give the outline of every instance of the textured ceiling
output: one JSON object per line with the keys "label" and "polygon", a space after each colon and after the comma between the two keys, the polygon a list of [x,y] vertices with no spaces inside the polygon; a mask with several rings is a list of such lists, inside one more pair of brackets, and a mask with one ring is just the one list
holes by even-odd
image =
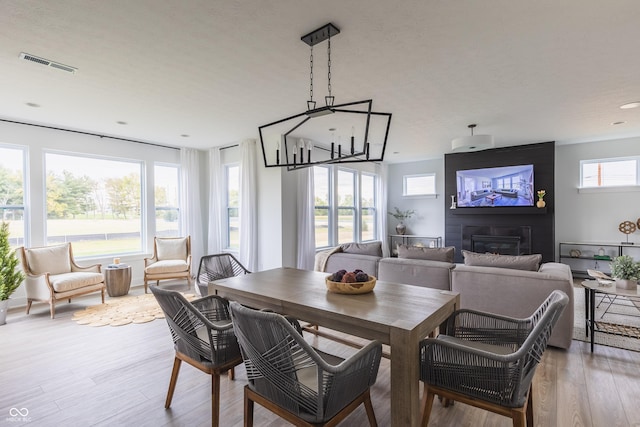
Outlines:
{"label": "textured ceiling", "polygon": [[[170,145],[205,149],[258,136],[258,126],[304,111],[309,89],[309,48],[299,37],[332,21],[342,32],[332,40],[332,89],[338,103],[372,98],[374,110],[393,113],[385,160],[394,162],[438,157],[451,150],[451,139],[468,134],[467,124],[477,123],[476,134],[493,134],[497,147],[555,140],[560,144],[640,136],[640,109],[620,110],[619,105],[640,100],[640,25],[640,3],[636,0],[486,0],[405,0],[401,2],[361,0],[245,0],[241,1],[201,0],[57,0],[53,1],[1,0],[0,5],[0,118],[66,128]],[[315,48],[315,98],[319,101],[326,93],[326,43]],[[75,75],[22,60],[21,51],[78,68]]]}

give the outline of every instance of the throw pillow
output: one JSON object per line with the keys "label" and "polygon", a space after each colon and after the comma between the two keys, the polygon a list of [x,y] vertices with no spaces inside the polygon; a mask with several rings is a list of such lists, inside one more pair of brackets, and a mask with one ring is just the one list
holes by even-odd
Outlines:
{"label": "throw pillow", "polygon": [[475,253],[470,251],[462,250],[465,265],[476,266],[507,268],[520,270],[537,271],[542,259],[542,254],[525,255],[515,256],[510,255],[488,254]]}
{"label": "throw pillow", "polygon": [[451,263],[454,261],[455,247],[433,248],[404,245],[398,245],[398,258],[413,259],[418,259],[447,262]]}
{"label": "throw pillow", "polygon": [[382,245],[380,241],[375,242],[361,243],[349,243],[341,245],[342,252],[347,253],[359,254],[364,255],[368,255],[382,257]]}

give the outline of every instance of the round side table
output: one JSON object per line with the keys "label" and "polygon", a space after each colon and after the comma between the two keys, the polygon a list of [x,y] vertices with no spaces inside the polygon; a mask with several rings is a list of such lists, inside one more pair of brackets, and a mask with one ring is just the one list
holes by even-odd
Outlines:
{"label": "round side table", "polygon": [[105,268],[104,273],[107,292],[110,297],[115,297],[127,295],[130,289],[131,279],[131,266],[127,266],[125,267],[116,267],[118,268],[109,267]]}

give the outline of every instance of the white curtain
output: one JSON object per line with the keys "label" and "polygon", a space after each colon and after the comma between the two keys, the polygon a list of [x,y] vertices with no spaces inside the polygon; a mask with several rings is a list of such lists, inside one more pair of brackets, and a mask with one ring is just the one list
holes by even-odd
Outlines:
{"label": "white curtain", "polygon": [[205,243],[203,234],[202,211],[200,185],[200,152],[194,149],[182,148],[180,152],[181,162],[181,203],[182,211],[181,218],[183,235],[191,235],[192,275],[197,274],[197,269],[201,258],[204,254]]}
{"label": "white curtain", "polygon": [[388,210],[387,203],[387,185],[388,167],[385,163],[376,164],[376,171],[378,176],[377,183],[378,216],[379,216],[377,235],[382,242],[383,254],[384,258],[390,256],[387,226],[387,214]]}
{"label": "white curtain", "polygon": [[309,167],[297,171],[298,176],[297,185],[297,264],[297,268],[307,270],[313,270],[315,258],[315,227],[314,204],[314,189],[313,168]]}
{"label": "white curtain", "polygon": [[241,154],[240,173],[240,201],[239,205],[240,215],[240,254],[239,252],[240,261],[245,267],[251,271],[257,271],[258,267],[257,220],[257,179],[256,156],[256,142],[253,138],[240,143]]}
{"label": "white curtain", "polygon": [[223,170],[220,159],[220,148],[212,148],[209,152],[209,165],[210,177],[208,229],[207,254],[214,254],[221,253],[223,248],[222,207],[222,198],[224,194],[223,183]]}

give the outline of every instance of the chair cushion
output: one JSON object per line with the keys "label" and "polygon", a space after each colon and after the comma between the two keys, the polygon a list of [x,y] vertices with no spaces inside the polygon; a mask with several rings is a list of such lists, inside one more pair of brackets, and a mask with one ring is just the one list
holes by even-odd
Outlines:
{"label": "chair cushion", "polygon": [[66,273],[49,276],[50,282],[56,292],[64,292],[81,288],[101,283],[104,279],[102,273],[86,272],[75,272],[71,273]]}
{"label": "chair cushion", "polygon": [[157,260],[186,260],[187,256],[187,237],[183,238],[157,239],[156,242]]}
{"label": "chair cushion", "polygon": [[413,259],[420,259],[453,263],[454,259],[455,247],[433,248],[413,246],[403,245],[398,245],[398,258]]}
{"label": "chair cushion", "polygon": [[542,258],[542,254],[524,255],[516,256],[508,255],[486,254],[476,253],[464,250],[462,250],[465,265],[491,267],[506,268],[519,270],[538,271]]}
{"label": "chair cushion", "polygon": [[164,260],[152,264],[145,268],[145,273],[150,274],[177,273],[182,272],[186,272],[189,266],[186,261],[180,260]]}
{"label": "chair cushion", "polygon": [[36,248],[26,249],[26,253],[27,261],[32,272],[32,273],[37,275],[47,273],[47,272],[53,275],[71,272],[71,264],[69,250],[69,244],[51,246]]}

